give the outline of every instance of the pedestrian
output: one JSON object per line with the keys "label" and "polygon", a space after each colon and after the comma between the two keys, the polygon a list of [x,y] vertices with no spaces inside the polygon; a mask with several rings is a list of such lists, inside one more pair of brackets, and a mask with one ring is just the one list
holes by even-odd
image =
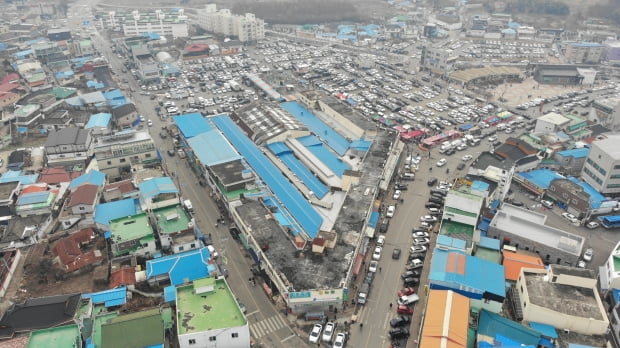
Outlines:
{"label": "pedestrian", "polygon": [[390,301],[389,305],[390,309],[391,309],[393,305]]}
{"label": "pedestrian", "polygon": [[379,269],[380,273],[382,270],[382,268],[380,266]]}

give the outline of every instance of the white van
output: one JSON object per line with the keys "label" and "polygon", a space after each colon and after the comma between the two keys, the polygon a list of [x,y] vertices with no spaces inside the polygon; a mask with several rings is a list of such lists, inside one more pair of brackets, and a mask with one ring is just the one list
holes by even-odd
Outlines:
{"label": "white van", "polygon": [[193,213],[193,206],[190,200],[188,199],[183,201],[183,204],[187,210],[191,213]]}

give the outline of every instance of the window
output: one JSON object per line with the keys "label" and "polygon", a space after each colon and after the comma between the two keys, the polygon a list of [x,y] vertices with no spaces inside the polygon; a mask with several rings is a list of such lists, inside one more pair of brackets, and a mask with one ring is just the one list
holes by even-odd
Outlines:
{"label": "window", "polygon": [[182,246],[180,246],[179,249],[179,251],[184,251],[184,247]]}
{"label": "window", "polygon": [[79,210],[83,211],[84,209],[85,211],[85,207],[81,206],[80,205]]}
{"label": "window", "polygon": [[609,184],[608,183],[607,188],[620,188],[620,184]]}
{"label": "window", "polygon": [[125,163],[126,161],[126,159],[124,158],[122,158],[118,161],[121,163]]}
{"label": "window", "polygon": [[237,333],[233,333],[231,334],[232,338],[238,338],[239,336],[239,334]]}
{"label": "window", "polygon": [[210,336],[209,339],[210,342],[216,341],[216,336]]}
{"label": "window", "polygon": [[191,248],[195,248],[195,246],[196,248],[195,243],[191,243],[190,246]]}
{"label": "window", "polygon": [[107,163],[108,165],[112,165],[112,162],[111,161],[107,161]]}
{"label": "window", "polygon": [[150,153],[146,153],[145,156],[146,158],[150,158],[151,156],[151,154]]}
{"label": "window", "polygon": [[526,306],[526,302],[523,303],[523,308],[527,307]]}
{"label": "window", "polygon": [[190,345],[192,345],[196,344],[196,340],[194,339],[189,339],[189,341],[188,341]]}
{"label": "window", "polygon": [[568,194],[567,193],[563,193],[562,196],[563,198],[567,199],[568,198]]}

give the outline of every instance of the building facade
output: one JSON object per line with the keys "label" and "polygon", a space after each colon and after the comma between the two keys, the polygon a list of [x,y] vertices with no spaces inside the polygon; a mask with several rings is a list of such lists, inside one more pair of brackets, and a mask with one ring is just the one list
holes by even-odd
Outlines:
{"label": "building facade", "polygon": [[137,132],[133,130],[119,132],[110,136],[102,137],[98,138],[94,148],[94,154],[100,171],[104,172],[111,181],[116,181],[130,174],[133,167],[140,166],[150,166],[158,164],[160,160],[154,143],[148,132]]}
{"label": "building facade", "polygon": [[592,143],[590,152],[586,159],[582,172],[582,178],[602,194],[614,196],[620,194],[620,149],[618,145],[620,141],[620,134],[612,134],[606,138]]}
{"label": "building facade", "polygon": [[188,37],[188,18],[184,13],[184,9],[179,9],[172,11],[167,11],[157,10],[150,12],[140,12],[136,10],[129,12],[122,12],[110,11],[105,18],[105,23],[108,28],[118,31],[122,31],[125,36],[139,36],[149,33],[156,33],[162,36],[172,36],[173,38],[184,37]]}
{"label": "building facade", "polygon": [[620,99],[616,97],[608,97],[610,98],[600,99],[594,100],[592,104],[592,111],[594,111],[590,113],[590,120],[600,124],[605,127],[613,131],[620,131]]}
{"label": "building facade", "polygon": [[46,161],[47,165],[51,167],[56,166],[62,166],[66,167],[78,165],[84,168],[92,154],[92,138],[88,130],[75,127],[70,127],[61,129],[57,131],[52,131],[48,136],[45,147]]}
{"label": "building facade", "polygon": [[580,42],[578,43],[571,43],[566,46],[565,56],[569,62],[579,64],[592,64],[599,63],[603,54],[605,46],[598,43]]}
{"label": "building facade", "polygon": [[265,35],[264,29],[265,25],[264,20],[257,18],[253,13],[247,13],[243,15],[232,14],[229,9],[217,9],[215,4],[209,4],[203,10],[199,11],[198,18],[198,24],[204,29],[211,32],[228,36],[236,36],[242,42],[250,42],[264,39]]}

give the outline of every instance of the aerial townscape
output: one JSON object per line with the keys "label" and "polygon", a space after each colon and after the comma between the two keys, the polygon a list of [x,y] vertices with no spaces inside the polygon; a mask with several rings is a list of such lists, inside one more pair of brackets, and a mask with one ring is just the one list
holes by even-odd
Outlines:
{"label": "aerial townscape", "polygon": [[8,0],[0,4],[0,266],[0,348],[394,348],[590,348],[620,348],[620,6],[616,0],[534,2],[523,0],[340,0],[184,1]]}

